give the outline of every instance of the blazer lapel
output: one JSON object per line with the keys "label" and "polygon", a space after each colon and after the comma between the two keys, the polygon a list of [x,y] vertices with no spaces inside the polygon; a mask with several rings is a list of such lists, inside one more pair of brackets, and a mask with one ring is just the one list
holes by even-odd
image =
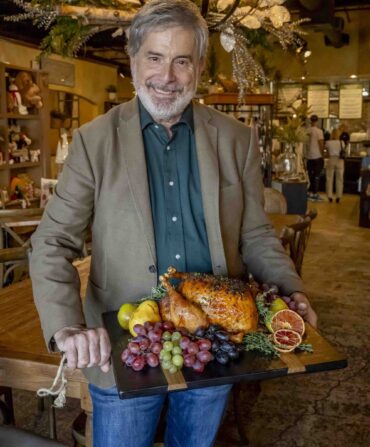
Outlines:
{"label": "blazer lapel", "polygon": [[145,234],[154,263],[156,263],[156,258],[154,232],[152,218],[149,187],[147,177],[147,168],[141,129],[137,99],[136,98],[122,106],[120,118],[120,123],[118,130],[121,150],[126,162],[128,178],[135,205],[144,229]]}
{"label": "blazer lapel", "polygon": [[217,138],[218,130],[212,123],[211,116],[206,108],[194,103],[194,112],[195,134],[197,153],[201,182],[203,207],[204,211],[207,232],[213,268],[215,274],[227,274],[227,267],[225,254],[223,246],[220,224],[219,205],[219,171],[217,149]]}

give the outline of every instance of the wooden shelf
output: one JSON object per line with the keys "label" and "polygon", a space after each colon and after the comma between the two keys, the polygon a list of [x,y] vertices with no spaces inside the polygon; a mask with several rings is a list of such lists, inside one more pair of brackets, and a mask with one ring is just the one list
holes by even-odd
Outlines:
{"label": "wooden shelf", "polygon": [[[211,94],[203,96],[204,104],[209,105],[233,105],[238,104],[238,93],[219,93],[215,94]],[[270,105],[274,104],[274,99],[273,95],[269,94],[246,94],[243,102],[247,105]]]}
{"label": "wooden shelf", "polygon": [[[4,141],[0,142],[0,148],[4,158],[4,164],[0,165],[0,187],[5,187],[9,188],[12,177],[20,173],[28,175],[38,188],[42,177],[50,178],[50,161],[49,138],[50,118],[48,106],[49,101],[48,96],[48,77],[46,72],[7,64],[0,62],[0,117],[1,135]],[[29,108],[29,114],[23,115],[16,113],[9,113],[7,107],[8,94],[6,93],[9,86],[9,76],[15,76],[19,71],[24,71],[30,74],[34,83],[40,88],[40,95],[44,104],[42,108],[38,109],[34,108]],[[26,162],[9,164],[8,142],[9,140],[9,120],[16,120],[21,129],[31,140],[31,145],[27,148],[30,150],[40,149],[39,162]]]}
{"label": "wooden shelf", "polygon": [[9,169],[14,169],[27,168],[38,167],[40,166],[40,162],[25,162],[21,163],[17,163],[11,164],[8,165]]}
{"label": "wooden shelf", "polygon": [[0,115],[1,119],[8,119],[27,120],[35,120],[35,119],[39,120],[40,118],[41,117],[37,114],[32,114],[24,115],[7,113],[7,114]]}

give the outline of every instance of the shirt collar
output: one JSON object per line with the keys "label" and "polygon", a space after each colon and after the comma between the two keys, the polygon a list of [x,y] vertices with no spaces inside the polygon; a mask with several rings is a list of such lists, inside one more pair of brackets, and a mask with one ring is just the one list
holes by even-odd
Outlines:
{"label": "shirt collar", "polygon": [[[189,127],[192,132],[194,132],[194,127],[193,108],[192,101],[186,108],[183,113],[178,123],[174,124],[172,127],[179,125],[180,123],[185,124]],[[139,112],[142,132],[148,125],[156,123],[152,117],[146,109],[138,97],[139,108]]]}

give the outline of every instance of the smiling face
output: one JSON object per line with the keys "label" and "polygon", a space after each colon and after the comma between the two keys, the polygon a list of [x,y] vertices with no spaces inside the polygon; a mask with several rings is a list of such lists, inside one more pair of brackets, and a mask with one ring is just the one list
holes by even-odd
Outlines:
{"label": "smiling face", "polygon": [[200,61],[197,55],[195,38],[192,30],[180,27],[173,27],[165,30],[159,29],[149,32],[137,54],[131,58],[131,68],[134,86],[139,97],[144,106],[155,120],[161,123],[173,124],[179,120],[183,111],[193,98],[204,63]]}

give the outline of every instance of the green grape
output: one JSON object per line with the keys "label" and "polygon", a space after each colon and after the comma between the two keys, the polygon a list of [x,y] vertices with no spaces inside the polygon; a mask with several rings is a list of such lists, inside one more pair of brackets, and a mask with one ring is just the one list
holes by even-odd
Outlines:
{"label": "green grape", "polygon": [[171,361],[167,360],[163,360],[161,363],[163,369],[168,370],[173,367],[173,365]]}
{"label": "green grape", "polygon": [[171,353],[168,351],[160,351],[164,353],[163,354],[161,357],[162,360],[165,361],[171,361],[172,357]]}
{"label": "green grape", "polygon": [[162,349],[159,354],[160,359],[162,359],[164,355],[167,351],[166,351]]}
{"label": "green grape", "polygon": [[169,368],[169,372],[172,374],[176,373],[178,369],[177,368],[177,367],[173,365]]}
{"label": "green grape", "polygon": [[165,341],[163,344],[163,349],[166,351],[172,351],[173,347],[174,347],[172,342],[170,341]]}
{"label": "green grape", "polygon": [[182,356],[177,354],[173,356],[172,361],[173,365],[174,365],[180,369],[182,368],[184,361],[183,357]]}
{"label": "green grape", "polygon": [[172,350],[172,354],[174,355],[178,354],[182,354],[182,350],[180,346],[174,346]]}
{"label": "green grape", "polygon": [[172,333],[171,341],[172,339],[172,341],[176,341],[179,342],[182,336],[180,332],[176,331]]}
{"label": "green grape", "polygon": [[164,333],[163,331],[162,338],[163,340],[167,341],[171,340],[172,336],[170,332],[169,331],[165,331]]}

